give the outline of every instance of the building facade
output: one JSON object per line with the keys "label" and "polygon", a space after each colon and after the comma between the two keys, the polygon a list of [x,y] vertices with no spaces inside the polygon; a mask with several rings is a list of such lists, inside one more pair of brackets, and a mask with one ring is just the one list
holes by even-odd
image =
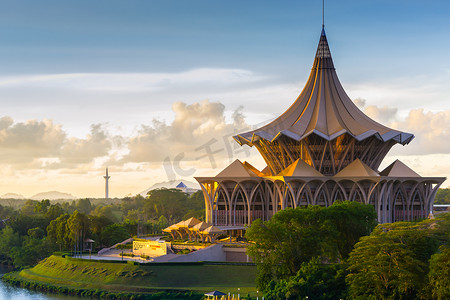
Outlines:
{"label": "building facade", "polygon": [[282,115],[263,127],[236,135],[234,139],[242,146],[256,147],[268,166],[260,171],[248,163],[236,160],[215,177],[200,177],[196,178],[203,190],[206,208],[206,222],[228,229],[240,229],[257,219],[268,220],[278,211],[286,208],[313,205],[330,206],[334,201],[343,200],[356,201],[373,205],[378,213],[378,221],[382,223],[425,218],[431,212],[436,192],[446,178],[440,177],[422,177],[400,161],[396,161],[382,171],[378,171],[379,166],[391,148],[397,144],[406,145],[414,138],[413,134],[391,129],[369,118],[348,97],[338,79],[324,29],[323,28],[310,75],[303,90],[295,101]]}

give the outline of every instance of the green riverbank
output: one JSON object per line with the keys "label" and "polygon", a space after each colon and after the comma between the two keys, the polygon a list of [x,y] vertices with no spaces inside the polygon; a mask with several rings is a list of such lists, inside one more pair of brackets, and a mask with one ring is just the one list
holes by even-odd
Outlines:
{"label": "green riverbank", "polygon": [[204,293],[214,290],[219,290],[226,293],[237,294],[238,287],[242,296],[246,295],[256,296],[255,280],[256,272],[256,266],[243,264],[239,265],[203,262],[195,263],[161,263],[139,264],[131,262],[113,261],[91,261],[53,255],[47,258],[34,267],[5,275],[4,280],[16,285],[34,289],[65,294],[82,296],[105,297],[112,299],[151,299],[159,293],[159,298],[200,299]]}

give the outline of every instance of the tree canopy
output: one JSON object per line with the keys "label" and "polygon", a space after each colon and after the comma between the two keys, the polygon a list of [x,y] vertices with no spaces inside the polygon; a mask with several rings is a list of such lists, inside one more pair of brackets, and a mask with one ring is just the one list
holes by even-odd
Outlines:
{"label": "tree canopy", "polygon": [[432,296],[438,299],[450,299],[450,246],[441,246],[440,251],[432,256],[430,260],[430,270],[428,275],[429,283],[429,290]]}
{"label": "tree canopy", "polygon": [[450,188],[442,188],[438,190],[436,194],[435,201],[436,204],[450,204]]}
{"label": "tree canopy", "polygon": [[[448,216],[442,216],[442,219],[426,220],[419,222],[400,222],[389,224],[379,224],[370,236],[362,237],[351,253],[348,262],[348,269],[347,282],[350,296],[355,298],[360,297],[364,298],[371,297],[378,299],[406,299],[431,298],[428,294],[441,295],[446,295],[445,283],[449,281],[448,273],[441,272],[440,268],[445,266],[446,248],[442,248],[442,254],[434,254],[439,252],[439,246],[444,247],[449,243],[448,233],[449,223]],[[428,285],[428,277],[431,285]],[[429,266],[430,257],[432,260]]]}
{"label": "tree canopy", "polygon": [[270,220],[263,222],[259,220],[254,221],[247,231],[246,237],[253,242],[248,248],[247,252],[258,265],[259,274],[257,284],[259,288],[264,289],[271,280],[286,279],[297,274],[303,263],[318,257],[322,261],[334,262],[347,257],[354,245],[361,236],[369,234],[376,224],[376,214],[373,207],[355,202],[337,202],[330,207],[310,206],[306,208],[287,209],[277,212]]}

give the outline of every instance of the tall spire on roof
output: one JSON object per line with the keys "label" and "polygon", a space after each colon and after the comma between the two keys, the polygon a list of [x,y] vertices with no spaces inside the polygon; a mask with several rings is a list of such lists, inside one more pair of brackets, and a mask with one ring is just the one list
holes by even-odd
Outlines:
{"label": "tall spire on roof", "polygon": [[322,29],[324,29],[324,0],[322,2]]}
{"label": "tall spire on roof", "polygon": [[392,146],[397,143],[404,145],[409,143],[415,135],[389,128],[371,119],[358,108],[348,96],[339,81],[333,62],[324,27],[322,27],[319,43],[310,75],[302,92],[294,102],[281,116],[269,123],[257,129],[233,136],[238,143],[257,147],[270,168],[273,174],[277,174],[300,158],[324,174],[336,174],[355,159],[359,158],[372,169],[377,170],[382,160]]}
{"label": "tall spire on roof", "polygon": [[331,56],[331,52],[328,44],[324,27],[324,0],[322,2],[322,29],[318,47],[316,52],[315,61],[314,59],[313,69],[317,69],[329,68],[334,69],[334,65]]}
{"label": "tall spire on roof", "polygon": [[323,26],[320,38],[318,47],[316,53],[315,59],[313,65],[313,69],[334,69],[334,65],[332,60],[331,53],[326,36],[325,31]]}

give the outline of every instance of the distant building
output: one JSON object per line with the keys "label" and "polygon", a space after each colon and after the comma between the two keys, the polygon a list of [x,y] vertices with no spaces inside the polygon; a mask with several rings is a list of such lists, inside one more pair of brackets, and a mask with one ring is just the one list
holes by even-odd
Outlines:
{"label": "distant building", "polygon": [[196,177],[203,190],[206,207],[206,222],[222,228],[240,230],[256,219],[269,220],[277,211],[290,207],[300,207],[310,205],[319,205],[328,206],[338,200],[356,201],[373,205],[378,213],[378,219],[380,223],[412,220],[420,218],[426,218],[432,209],[436,192],[445,179],[444,177],[422,177],[403,163],[397,160],[379,173],[378,168],[392,146],[397,144],[406,145],[414,138],[413,134],[391,129],[371,119],[358,109],[345,92],[339,81],[324,30],[322,32],[310,76],[302,92],[292,105],[279,117],[263,127],[233,136],[239,144],[257,148],[268,166],[260,171],[248,163],[236,160],[215,177]]}
{"label": "distant building", "polygon": [[182,182],[180,182],[175,188],[184,192],[185,193],[189,194],[190,195],[198,191],[198,189],[189,188],[189,187]]}

